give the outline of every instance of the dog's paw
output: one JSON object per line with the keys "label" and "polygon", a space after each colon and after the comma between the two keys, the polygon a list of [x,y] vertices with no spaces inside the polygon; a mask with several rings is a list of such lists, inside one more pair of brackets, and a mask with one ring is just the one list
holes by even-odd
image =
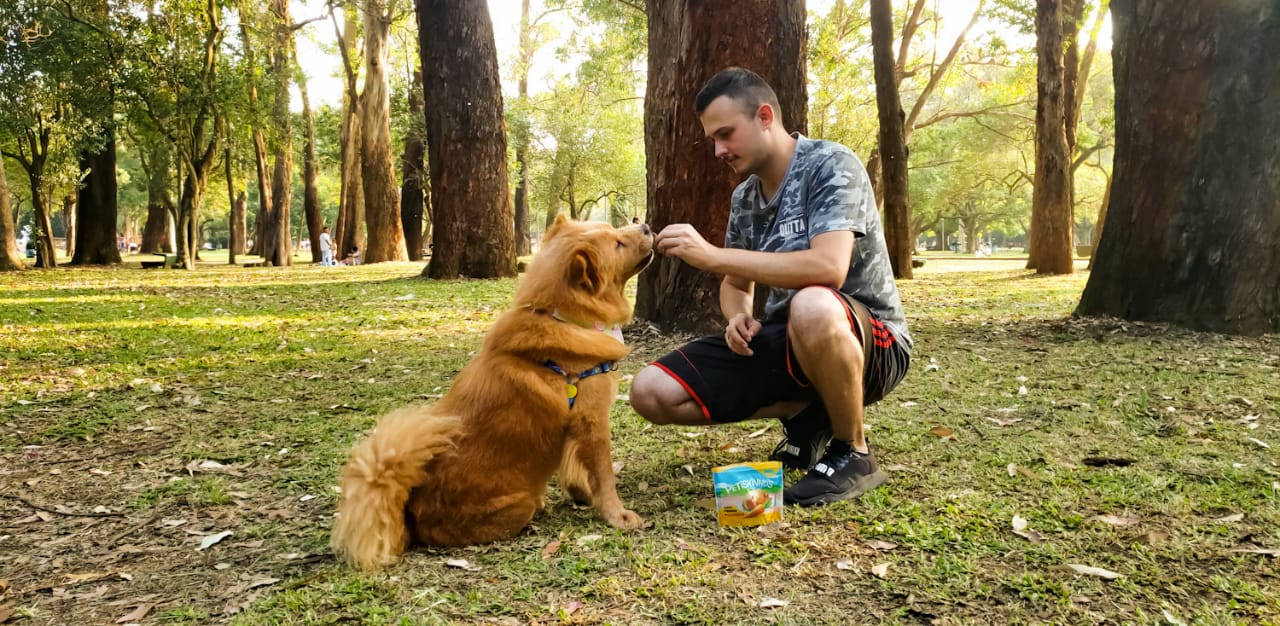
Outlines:
{"label": "dog's paw", "polygon": [[611,513],[606,513],[605,518],[613,527],[624,529],[636,529],[644,527],[645,521],[635,512],[621,507],[618,511]]}

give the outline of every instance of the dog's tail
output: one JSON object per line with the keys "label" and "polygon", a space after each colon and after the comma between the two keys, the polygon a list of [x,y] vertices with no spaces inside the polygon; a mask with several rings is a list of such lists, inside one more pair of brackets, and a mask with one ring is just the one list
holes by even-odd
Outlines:
{"label": "dog's tail", "polygon": [[410,407],[387,414],[379,420],[375,431],[354,449],[341,474],[341,498],[330,544],[336,555],[355,567],[366,571],[393,563],[408,547],[410,535],[406,526],[405,509],[411,490],[425,481],[425,465],[431,458],[452,445],[460,426],[459,418],[432,415],[421,407]]}

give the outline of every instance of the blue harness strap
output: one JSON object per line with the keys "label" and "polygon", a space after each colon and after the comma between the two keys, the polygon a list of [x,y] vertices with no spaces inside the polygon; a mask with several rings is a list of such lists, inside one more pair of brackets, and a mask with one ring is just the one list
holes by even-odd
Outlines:
{"label": "blue harness strap", "polygon": [[566,379],[566,391],[568,398],[568,405],[571,410],[574,406],[578,391],[577,384],[582,380],[594,375],[606,373],[617,370],[616,362],[612,361],[606,361],[594,367],[584,371],[576,375],[571,375],[566,372],[557,364],[552,360],[547,360],[543,364],[556,373],[562,376]]}

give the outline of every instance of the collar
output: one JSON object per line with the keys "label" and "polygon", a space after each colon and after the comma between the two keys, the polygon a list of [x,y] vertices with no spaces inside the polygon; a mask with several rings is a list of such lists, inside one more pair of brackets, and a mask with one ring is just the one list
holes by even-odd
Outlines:
{"label": "collar", "polygon": [[551,309],[548,313],[551,317],[559,321],[571,324],[583,328],[596,330],[608,334],[621,343],[625,344],[620,323],[611,326],[607,326],[603,323],[598,322],[590,324],[571,318],[564,316],[556,309]]}

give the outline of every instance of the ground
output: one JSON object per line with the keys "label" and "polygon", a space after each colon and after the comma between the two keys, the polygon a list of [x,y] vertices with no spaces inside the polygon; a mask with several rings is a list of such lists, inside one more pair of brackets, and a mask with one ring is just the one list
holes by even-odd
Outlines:
{"label": "ground", "polygon": [[[639,532],[617,531],[552,488],[547,509],[513,542],[471,549],[414,551],[387,572],[362,576],[335,562],[326,547],[338,470],[350,445],[387,409],[440,396],[513,294],[514,280],[439,282],[416,279],[420,263],[330,268],[231,268],[210,264],[195,272],[125,269],[62,269],[0,275],[0,622],[32,625],[137,622],[145,624],[515,623],[725,624],[1278,623],[1277,554],[1280,545],[1280,337],[1236,338],[1134,323],[1069,317],[1088,275],[1037,279],[1010,259],[961,260],[941,254],[901,285],[917,347],[907,381],[869,412],[870,436],[892,481],[858,501],[811,510],[787,509],[782,523],[761,529],[718,529],[710,503],[712,466],[765,458],[781,434],[776,422],[703,429],[650,427],[625,404],[625,381],[613,417],[620,494],[653,525]],[[635,352],[621,368],[628,375],[683,339],[637,324],[626,330]]]}

